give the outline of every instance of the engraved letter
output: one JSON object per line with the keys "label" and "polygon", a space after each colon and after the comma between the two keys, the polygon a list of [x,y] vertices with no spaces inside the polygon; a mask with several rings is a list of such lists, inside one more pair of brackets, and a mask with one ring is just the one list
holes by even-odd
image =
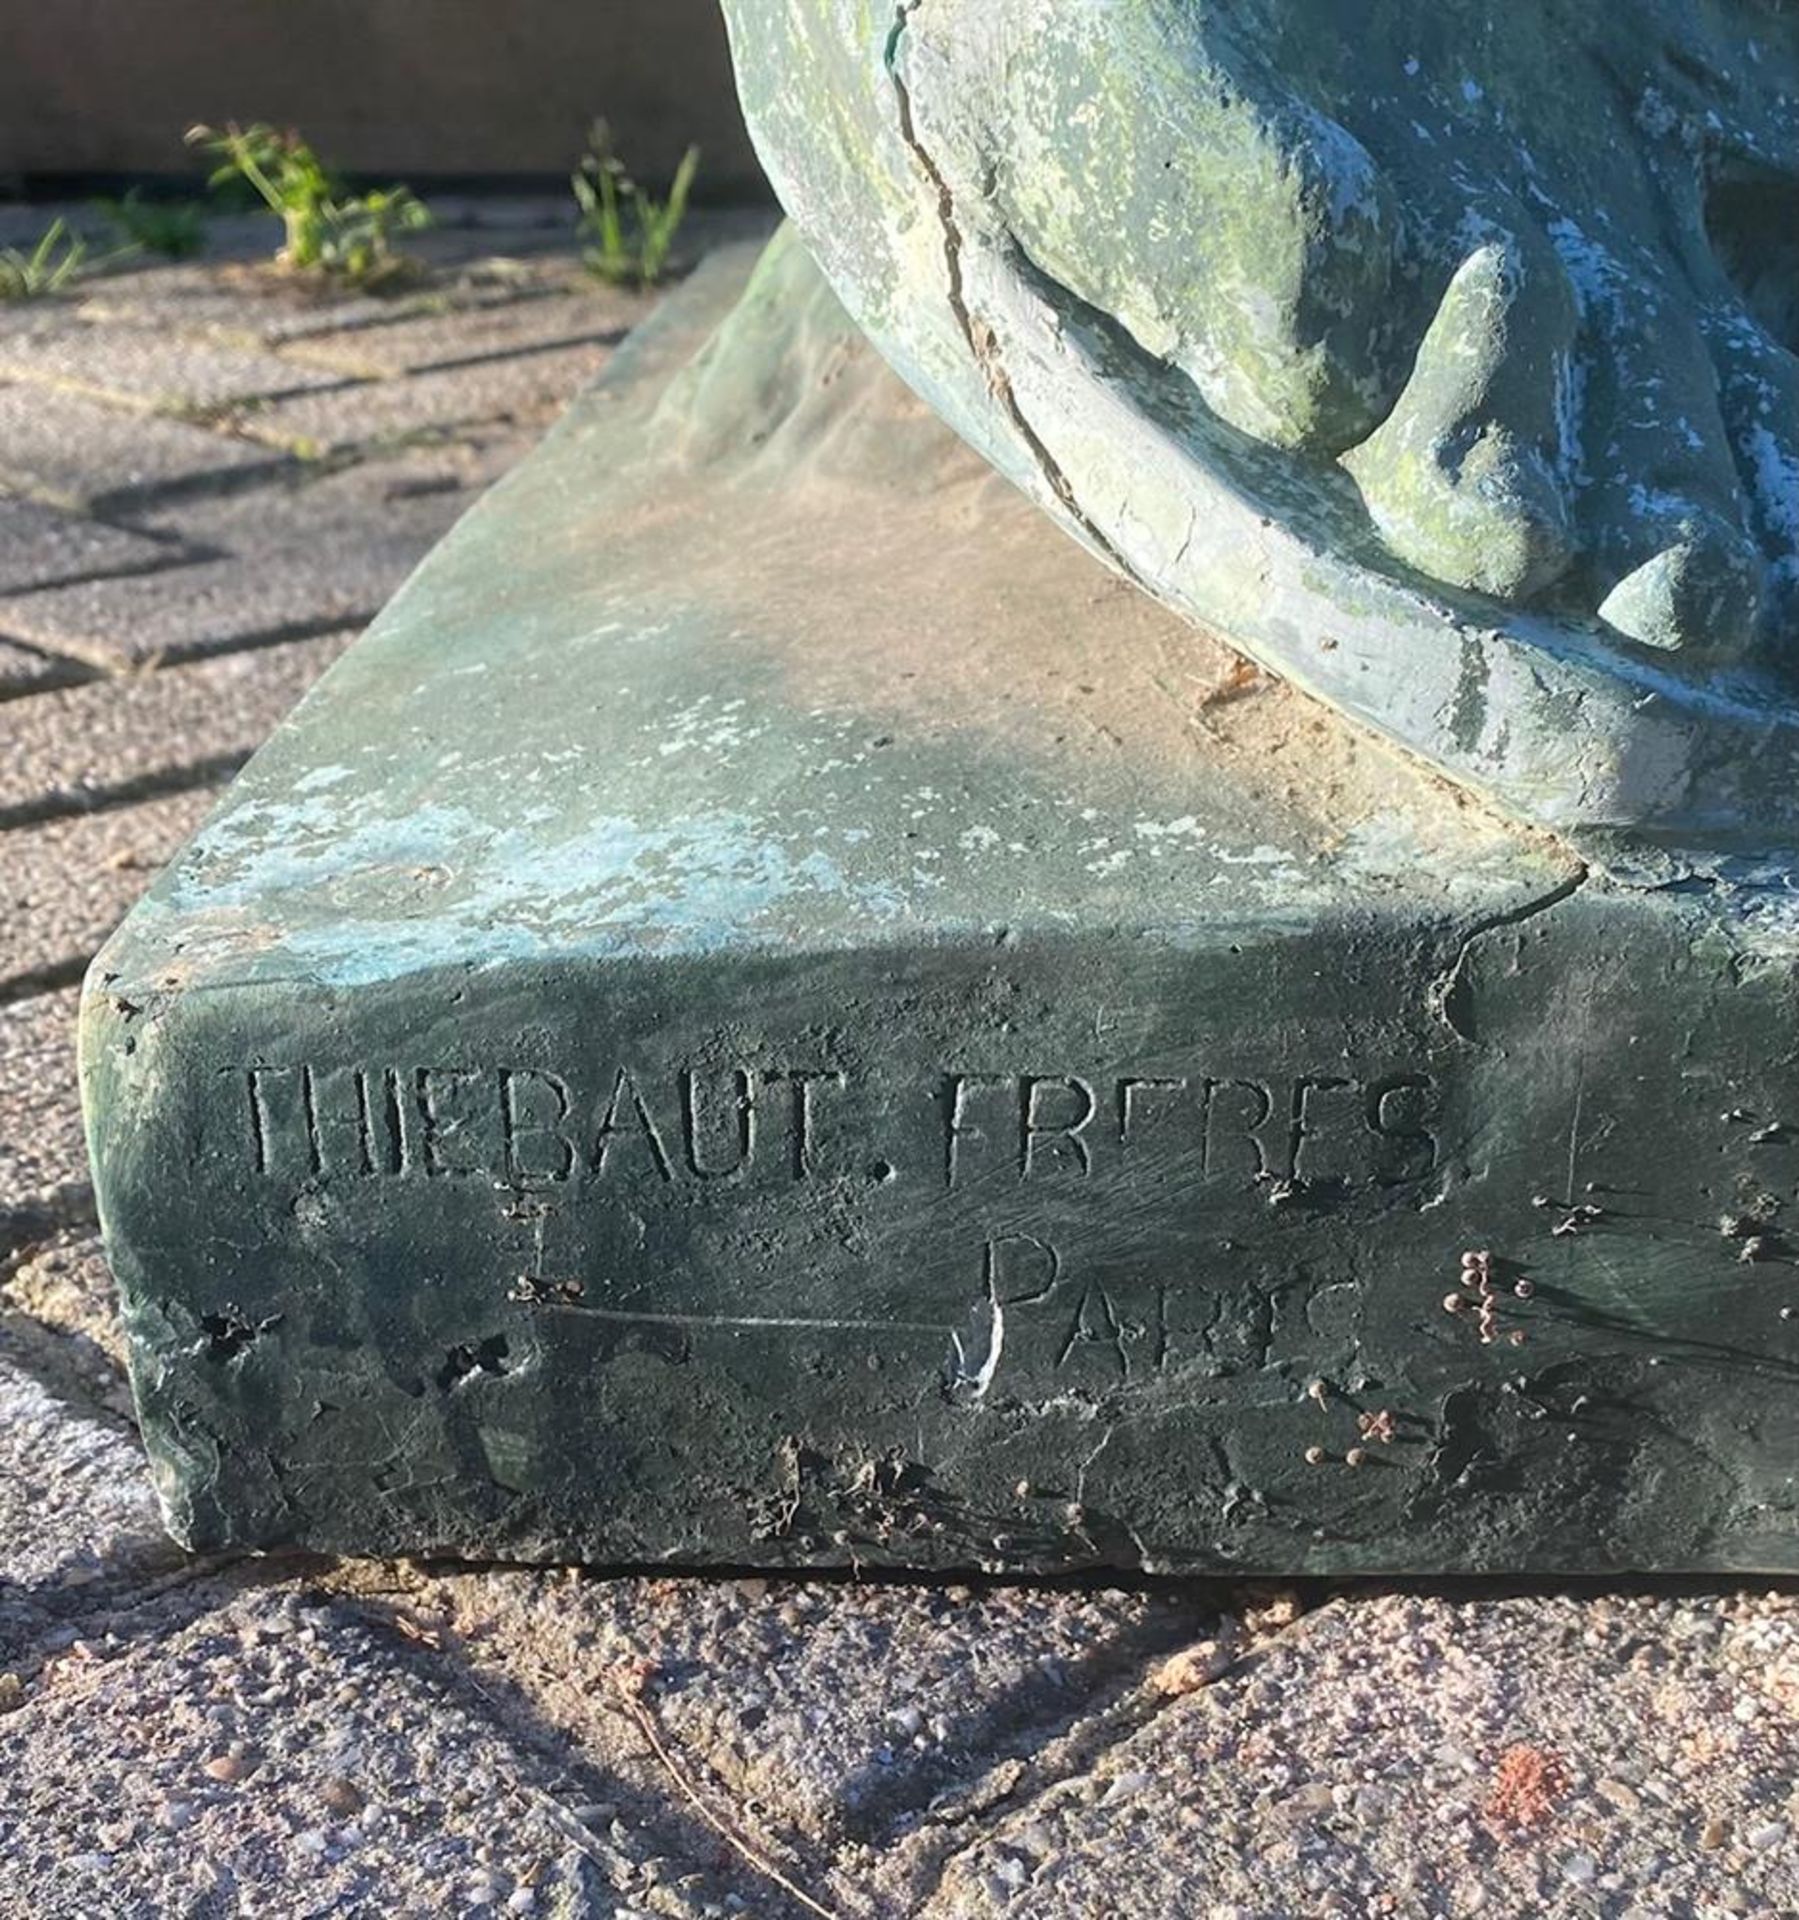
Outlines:
{"label": "engraved letter", "polygon": [[1071,1318],[1062,1344],[1054,1364],[1059,1369],[1066,1365],[1077,1348],[1096,1348],[1108,1353],[1116,1364],[1120,1378],[1128,1378],[1131,1372],[1130,1341],[1142,1335],[1144,1328],[1122,1321],[1111,1293],[1102,1282],[1090,1280],[1085,1286]]}
{"label": "engraved letter", "polygon": [[574,1170],[577,1154],[573,1143],[561,1129],[573,1105],[567,1084],[556,1074],[530,1069],[500,1069],[504,1179],[512,1186],[538,1186],[568,1181]]}
{"label": "engraved letter", "polygon": [[1141,1114],[1141,1107],[1158,1097],[1184,1092],[1188,1084],[1186,1078],[1126,1077],[1117,1082],[1118,1134],[1120,1146],[1131,1146],[1141,1131],[1154,1127],[1153,1117]]}
{"label": "engraved letter", "polygon": [[1275,1105],[1270,1091],[1259,1083],[1241,1080],[1217,1081],[1208,1079],[1204,1084],[1203,1171],[1208,1175],[1234,1171],[1246,1180],[1259,1180],[1268,1174],[1267,1158],[1257,1131],[1270,1119]]}
{"label": "engraved letter", "polygon": [[986,1138],[981,1128],[966,1123],[967,1098],[971,1089],[999,1087],[1008,1083],[994,1078],[958,1073],[945,1074],[940,1097],[944,1112],[945,1134],[945,1165],[946,1187],[954,1189],[960,1172],[961,1143],[964,1139],[978,1141]]}
{"label": "engraved letter", "polygon": [[[734,1085],[734,1097],[725,1111],[735,1116],[734,1135],[735,1158],[725,1165],[706,1166],[701,1149],[703,1125],[700,1073],[689,1067],[680,1076],[683,1142],[686,1161],[691,1172],[702,1179],[723,1179],[747,1169],[754,1157],[756,1141],[756,1101],[753,1074],[742,1068],[732,1070],[730,1077]],[[809,1102],[802,1093],[795,1101],[795,1129],[804,1140],[810,1118]],[[803,1166],[803,1154],[796,1159],[796,1166]]]}
{"label": "engraved letter", "polygon": [[[1023,1179],[1031,1174],[1040,1150],[1052,1158],[1069,1159],[1083,1177],[1091,1171],[1091,1152],[1081,1133],[1095,1116],[1096,1102],[1091,1086],[1075,1076],[1025,1076],[1020,1082],[1019,1176]],[[1045,1119],[1042,1108],[1053,1104],[1064,1106],[1060,1118]]]}
{"label": "engraved letter", "polygon": [[498,1135],[503,1132],[487,1072],[476,1068],[421,1067],[416,1070],[416,1107],[421,1126],[420,1161],[427,1176],[466,1176],[498,1168],[502,1160]]}
{"label": "engraved letter", "polygon": [[[1053,1244],[1029,1234],[1011,1233],[986,1239],[983,1251],[983,1277],[987,1298],[1003,1308],[1035,1304],[1045,1299],[1055,1288],[1062,1272],[1061,1255]],[[1010,1282],[1018,1290],[1001,1290]]]}
{"label": "engraved letter", "polygon": [[270,1166],[269,1139],[271,1124],[263,1101],[262,1084],[264,1069],[250,1069],[246,1077],[250,1126],[255,1171],[260,1175],[268,1175]]}
{"label": "engraved letter", "polygon": [[592,1159],[594,1172],[602,1176],[606,1173],[611,1150],[616,1139],[637,1137],[644,1142],[660,1178],[667,1183],[673,1178],[671,1163],[650,1111],[629,1072],[621,1067],[617,1073],[611,1097],[597,1133]]}
{"label": "engraved letter", "polygon": [[364,1178],[386,1171],[394,1150],[391,1140],[380,1139],[371,1087],[372,1072],[365,1068],[333,1067],[312,1069],[309,1089],[320,1171],[331,1175]]}
{"label": "engraved letter", "polygon": [[[1339,1076],[1300,1076],[1293,1084],[1288,1141],[1288,1176],[1296,1182],[1344,1181],[1351,1177],[1351,1170],[1342,1164],[1341,1153],[1333,1163],[1328,1157],[1330,1129],[1318,1110],[1325,1096],[1353,1093],[1353,1084]],[[1335,1136],[1338,1146],[1343,1144],[1340,1129]]]}
{"label": "engraved letter", "polygon": [[1366,1095],[1366,1119],[1369,1130],[1378,1137],[1376,1178],[1382,1185],[1394,1185],[1428,1176],[1438,1165],[1438,1139],[1424,1124],[1436,1106],[1436,1085],[1430,1075],[1420,1074],[1394,1074],[1369,1086]]}
{"label": "engraved letter", "polygon": [[796,1181],[807,1179],[813,1171],[816,1114],[812,1099],[813,1086],[820,1083],[841,1088],[846,1084],[845,1074],[834,1070],[791,1070],[780,1076],[792,1085],[792,1174]]}
{"label": "engraved letter", "polygon": [[254,1164],[259,1175],[300,1179],[316,1176],[323,1170],[311,1068],[304,1066],[261,1067],[248,1070],[249,1115]]}

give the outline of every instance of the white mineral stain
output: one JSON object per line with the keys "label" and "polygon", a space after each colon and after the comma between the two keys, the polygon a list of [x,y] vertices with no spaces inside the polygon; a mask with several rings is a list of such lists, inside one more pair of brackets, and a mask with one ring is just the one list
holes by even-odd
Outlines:
{"label": "white mineral stain", "polygon": [[311,792],[321,790],[337,784],[343,780],[352,777],[352,769],[341,765],[329,765],[315,768],[295,780],[293,789],[298,792]]}
{"label": "white mineral stain", "polygon": [[1575,221],[1564,216],[1548,224],[1546,231],[1573,285],[1578,306],[1583,314],[1598,309],[1615,309],[1618,301],[1618,286],[1622,273],[1619,263],[1607,249],[1584,232]]}
{"label": "white mineral stain", "polygon": [[[211,828],[171,877],[170,909],[178,914],[249,915],[262,924],[283,918],[284,896],[331,908],[324,925],[302,918],[282,931],[282,957],[330,982],[357,984],[479,953],[489,962],[673,939],[699,952],[755,934],[756,925],[802,897],[828,897],[854,918],[880,923],[903,910],[905,898],[896,886],[852,883],[835,862],[818,850],[798,856],[740,815],[716,812],[691,816],[675,826],[650,826],[622,817],[600,818],[547,845],[540,825],[494,828],[464,807],[425,803],[399,818],[351,824],[327,801],[279,805],[251,802]],[[942,884],[920,872],[919,884]]]}
{"label": "white mineral stain", "polygon": [[1746,444],[1756,477],[1762,509],[1787,549],[1774,564],[1773,572],[1782,579],[1799,579],[1799,456],[1779,442],[1768,428],[1758,425],[1746,435]]}

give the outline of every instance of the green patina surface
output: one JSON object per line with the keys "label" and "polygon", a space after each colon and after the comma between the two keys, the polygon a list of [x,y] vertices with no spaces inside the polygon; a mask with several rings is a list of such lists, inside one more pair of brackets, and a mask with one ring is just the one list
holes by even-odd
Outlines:
{"label": "green patina surface", "polygon": [[[1499,11],[1473,0],[1263,0],[1232,8],[1175,0],[905,0],[886,13],[855,0],[790,0],[776,11],[725,0],[747,113],[775,186],[855,319],[945,419],[1083,541],[1143,587],[1530,820],[1573,834],[1631,832],[1688,846],[1794,847],[1799,746],[1792,652],[1799,632],[1799,379],[1794,228],[1799,219],[1799,23],[1753,0],[1627,0],[1605,8],[1564,0]],[[1489,710],[1470,728],[1458,688],[1461,637],[1468,632],[1493,662]]]}
{"label": "green patina surface", "polygon": [[[692,360],[748,268],[719,261],[691,284],[543,449],[476,511],[270,743],[96,964],[83,1009],[84,1082],[105,1231],[125,1301],[138,1403],[170,1524],[190,1544],[721,1563],[1366,1570],[1798,1566],[1799,1281],[1783,1223],[1799,1184],[1792,920],[1778,894],[1626,893],[1267,690],[1243,710],[1200,705],[1203,642],[1099,568],[968,456],[878,367],[785,240],[732,328]],[[1491,1342],[1461,1258],[1494,1254]]]}

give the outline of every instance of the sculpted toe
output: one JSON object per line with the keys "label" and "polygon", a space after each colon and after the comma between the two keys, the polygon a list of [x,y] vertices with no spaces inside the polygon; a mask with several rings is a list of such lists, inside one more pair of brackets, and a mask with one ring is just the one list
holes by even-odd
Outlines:
{"label": "sculpted toe", "polygon": [[1406,562],[1446,583],[1511,599],[1526,600],[1557,581],[1574,558],[1557,398],[1565,386],[1576,321],[1571,292],[1559,265],[1543,246],[1508,238],[1480,247],[1457,270],[1421,345],[1411,377],[1390,416],[1366,442],[1343,458],[1387,547]]}
{"label": "sculpted toe", "polygon": [[1757,551],[1731,529],[1716,525],[1692,530],[1636,568],[1614,586],[1599,607],[1599,619],[1624,637],[1661,650],[1737,654],[1745,650],[1755,632],[1765,571]]}

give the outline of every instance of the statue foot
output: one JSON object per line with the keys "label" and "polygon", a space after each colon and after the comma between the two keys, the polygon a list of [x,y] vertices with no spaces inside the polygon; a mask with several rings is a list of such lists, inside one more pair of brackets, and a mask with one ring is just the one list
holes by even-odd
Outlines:
{"label": "statue foot", "polygon": [[993,197],[1011,243],[1037,272],[1122,326],[1147,353],[1184,371],[1217,416],[1266,444],[1335,453],[1361,439],[1388,409],[1403,377],[1394,277],[1401,222],[1384,170],[1348,128],[1272,74],[1252,40],[1203,9],[1167,4],[1068,7],[1049,0],[950,0],[908,13],[908,57],[967,76],[932,88],[934,98],[982,103],[976,115],[925,132],[991,172]]}
{"label": "statue foot", "polygon": [[[1188,1],[920,0],[904,14],[923,141],[1000,217],[1000,235],[1049,285],[1121,326],[1146,353],[1187,375],[1213,414],[1256,440],[1304,455],[1340,457],[1391,554],[1443,584],[1592,619],[1627,641],[1726,661],[1748,655],[1799,593],[1799,365],[1777,335],[1799,308],[1799,248],[1780,236],[1799,200],[1770,175],[1733,195],[1727,222],[1708,219],[1707,180],[1684,133],[1661,135],[1650,91],[1594,89],[1580,118],[1549,107],[1527,150],[1470,79],[1457,123],[1440,133],[1332,62],[1298,10],[1254,19]],[[1771,111],[1692,57],[1691,125],[1726,96],[1747,125]],[[1488,81],[1511,90],[1520,114],[1557,85],[1520,43]],[[1408,28],[1422,45],[1433,30],[1423,9]]]}

